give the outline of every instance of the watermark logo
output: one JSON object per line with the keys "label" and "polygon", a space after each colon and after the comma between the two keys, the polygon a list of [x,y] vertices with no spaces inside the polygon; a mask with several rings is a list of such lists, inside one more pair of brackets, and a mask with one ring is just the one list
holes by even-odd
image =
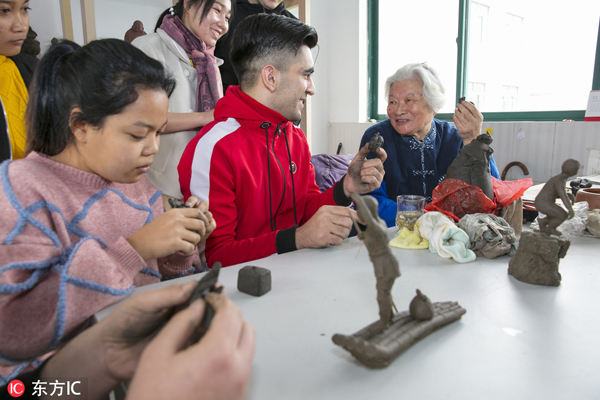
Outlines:
{"label": "watermark logo", "polygon": [[49,379],[46,381],[39,380],[31,382],[31,388],[27,389],[24,383],[19,380],[12,380],[7,386],[8,393],[13,397],[20,397],[26,395],[22,398],[56,397],[74,397],[82,396],[83,398],[87,398],[87,378],[81,378],[77,379],[62,380],[58,379]]}
{"label": "watermark logo", "polygon": [[23,383],[19,380],[13,380],[8,384],[7,389],[9,394],[13,397],[19,397],[23,395],[25,391],[25,387]]}
{"label": "watermark logo", "polygon": [[82,382],[78,380],[72,381],[61,382],[57,380],[54,382],[46,382],[38,380],[38,381],[33,382],[33,396],[41,397],[42,395],[51,397],[55,396],[60,397],[64,395],[68,396],[72,395],[77,396],[81,395],[81,384]]}

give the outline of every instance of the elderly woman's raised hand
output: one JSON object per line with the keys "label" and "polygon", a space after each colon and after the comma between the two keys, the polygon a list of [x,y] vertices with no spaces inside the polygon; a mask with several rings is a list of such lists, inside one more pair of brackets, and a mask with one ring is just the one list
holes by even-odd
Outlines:
{"label": "elderly woman's raised hand", "polygon": [[383,163],[387,159],[387,154],[381,146],[377,151],[377,158],[369,160],[366,158],[369,153],[369,143],[366,143],[355,156],[348,168],[348,172],[344,180],[344,190],[346,197],[350,198],[353,193],[360,194],[368,193],[379,188],[385,174]]}
{"label": "elderly woman's raised hand", "polygon": [[481,134],[483,121],[483,116],[479,111],[475,105],[468,101],[461,101],[457,106],[453,118],[454,123],[458,130],[459,134],[463,141],[464,145],[468,144],[478,136]]}

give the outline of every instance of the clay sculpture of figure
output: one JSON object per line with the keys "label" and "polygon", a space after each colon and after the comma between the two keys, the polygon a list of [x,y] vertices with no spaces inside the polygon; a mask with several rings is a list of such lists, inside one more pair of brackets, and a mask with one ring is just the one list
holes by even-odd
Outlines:
{"label": "clay sculpture of figure", "polygon": [[362,222],[366,223],[366,228],[362,230],[357,226],[359,238],[363,239],[374,267],[377,280],[378,301],[380,309],[380,319],[351,335],[335,334],[332,338],[333,342],[347,350],[365,366],[373,368],[383,368],[388,366],[398,355],[418,341],[441,327],[461,318],[467,311],[455,302],[441,302],[433,303],[419,290],[409,306],[410,311],[404,311],[393,315],[391,310],[393,304],[390,291],[396,277],[400,276],[399,265],[389,247],[386,224],[377,216],[377,201],[371,196],[353,196],[357,209],[357,213]]}
{"label": "clay sculpture of figure", "polygon": [[491,135],[485,133],[480,135],[469,144],[460,149],[459,154],[450,165],[445,175],[445,179],[457,179],[465,182],[471,185],[479,187],[488,198],[494,200],[494,193],[490,169],[490,160],[493,150],[490,145],[493,141]]}
{"label": "clay sculpture of figure", "polygon": [[[537,210],[547,216],[539,219],[540,232],[523,232],[520,240],[518,249],[509,262],[508,273],[520,281],[533,284],[552,286],[559,286],[562,278],[558,270],[560,259],[565,257],[570,244],[568,240],[560,237],[561,232],[556,229],[567,219],[574,216],[573,208],[565,190],[567,179],[576,174],[581,164],[575,159],[568,159],[562,165],[562,172],[550,178],[537,196],[534,203]],[[555,203],[559,197],[568,210],[569,213]]]}
{"label": "clay sculpture of figure", "polygon": [[[218,279],[221,263],[217,262],[213,266],[211,270],[207,273],[199,280],[197,285],[189,299],[184,307],[186,307],[197,299],[203,299],[210,292],[222,293],[223,288],[222,286],[216,287]],[[213,317],[214,317],[215,312],[212,306],[208,303],[206,303],[206,309],[199,329],[192,338],[192,342],[194,343],[199,341],[209,328]]]}
{"label": "clay sculpture of figure", "polygon": [[358,224],[354,221],[356,228],[358,232],[357,237],[364,242],[369,253],[369,257],[374,266],[376,279],[377,299],[379,307],[380,321],[380,327],[382,330],[388,328],[393,315],[393,300],[391,294],[391,289],[396,278],[400,276],[399,264],[390,249],[386,223],[378,217],[378,204],[376,199],[371,196],[360,196],[353,193],[352,197],[357,206],[357,214],[361,221],[366,224],[366,228],[362,231]]}
{"label": "clay sculpture of figure", "polygon": [[142,22],[138,20],[136,20],[133,24],[131,28],[127,31],[124,37],[124,41],[128,42],[126,43],[131,43],[132,41],[138,37],[143,36],[147,34],[144,30],[144,27]]}
{"label": "clay sculpture of figure", "polygon": [[369,150],[372,152],[376,153],[377,149],[381,147],[382,146],[384,142],[384,138],[378,132],[373,135],[373,136],[369,142]]}
{"label": "clay sculpture of figure", "polygon": [[[569,177],[575,175],[580,168],[580,164],[577,160],[569,159],[562,164],[562,172],[550,178],[543,187],[535,199],[534,205],[538,211],[546,215],[546,217],[539,220],[539,226],[541,231],[548,235],[553,234],[559,236],[562,234],[556,228],[568,218],[573,218],[574,212],[571,203],[566,192],[566,182]],[[563,208],[555,203],[559,197],[568,210],[568,214]]]}

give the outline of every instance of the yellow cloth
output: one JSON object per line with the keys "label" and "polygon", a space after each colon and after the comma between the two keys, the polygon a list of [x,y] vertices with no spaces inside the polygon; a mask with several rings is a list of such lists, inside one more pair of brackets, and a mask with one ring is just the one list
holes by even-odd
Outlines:
{"label": "yellow cloth", "polygon": [[407,249],[425,249],[429,248],[429,241],[421,236],[419,230],[420,224],[418,220],[412,231],[405,228],[398,232],[398,236],[391,240],[389,244],[392,246]]}
{"label": "yellow cloth", "polygon": [[10,58],[0,55],[0,94],[5,110],[7,118],[9,134],[12,150],[12,155],[13,159],[18,159],[23,157],[26,147],[25,111],[28,99],[28,92],[25,84],[16,65]]}

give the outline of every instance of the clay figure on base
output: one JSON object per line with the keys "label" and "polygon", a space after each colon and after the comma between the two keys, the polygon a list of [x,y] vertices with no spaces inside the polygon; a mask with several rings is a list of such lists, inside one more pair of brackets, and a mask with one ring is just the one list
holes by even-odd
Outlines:
{"label": "clay figure on base", "polygon": [[[536,197],[534,203],[537,210],[547,216],[539,220],[539,226],[541,231],[548,235],[553,234],[559,236],[562,234],[556,228],[568,218],[573,218],[574,212],[570,201],[566,192],[566,182],[569,177],[576,174],[580,167],[580,163],[576,160],[572,159],[568,159],[562,165],[562,170],[561,174],[555,175],[548,180]],[[559,197],[565,206],[569,211],[568,213],[561,207],[555,203]]]}
{"label": "clay figure on base", "polygon": [[380,319],[351,335],[335,334],[332,338],[333,342],[348,351],[364,365],[373,368],[383,368],[388,366],[398,355],[418,341],[438,329],[460,318],[467,311],[455,302],[441,302],[433,303],[419,290],[409,306],[410,310],[393,314],[392,309],[393,303],[390,292],[395,279],[400,275],[398,263],[390,249],[387,227],[384,221],[379,218],[377,213],[378,205],[372,196],[352,196],[356,204],[358,217],[366,224],[366,229],[361,230],[355,222],[358,232],[358,237],[363,240],[368,251],[370,259],[374,266],[377,280],[377,298],[380,310]]}
{"label": "clay figure on base", "polygon": [[377,299],[379,307],[380,321],[380,328],[383,330],[388,328],[393,315],[393,300],[391,294],[392,287],[396,278],[400,276],[399,264],[394,256],[388,243],[389,241],[386,223],[378,217],[378,204],[376,199],[371,196],[360,196],[353,193],[352,197],[356,204],[357,214],[361,221],[366,224],[366,228],[362,231],[356,221],[353,221],[358,233],[357,237],[363,241],[369,253],[369,257],[374,266],[376,279]]}
{"label": "clay figure on base", "polygon": [[485,133],[478,136],[469,144],[461,148],[458,155],[451,164],[446,172],[445,179],[457,179],[465,182],[471,185],[479,187],[488,198],[494,200],[494,193],[490,168],[490,161],[493,151],[490,145],[493,141],[491,135]]}
{"label": "clay figure on base", "polygon": [[432,304],[433,311],[432,318],[424,320],[415,319],[408,310],[394,315],[389,328],[384,331],[379,330],[379,320],[351,335],[335,334],[332,338],[333,342],[348,351],[364,365],[371,368],[385,368],[399,355],[418,341],[444,326],[460,319],[467,311],[456,302],[437,302]]}
{"label": "clay figure on base", "polygon": [[[567,179],[576,174],[581,164],[575,159],[568,159],[562,165],[562,173],[550,178],[537,196],[534,203],[537,210],[547,216],[538,220],[541,232],[523,232],[520,240],[518,249],[509,262],[508,273],[520,281],[532,284],[551,286],[559,286],[562,278],[558,270],[560,259],[565,257],[570,244],[568,240],[560,237],[561,232],[556,229],[567,219],[574,217],[574,211],[565,189]],[[555,203],[559,197],[569,212],[567,212]]]}

